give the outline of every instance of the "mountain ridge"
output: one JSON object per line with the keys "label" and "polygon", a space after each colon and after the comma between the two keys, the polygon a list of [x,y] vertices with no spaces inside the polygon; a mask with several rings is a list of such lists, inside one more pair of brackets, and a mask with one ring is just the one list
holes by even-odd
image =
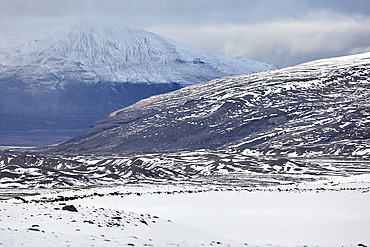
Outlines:
{"label": "mountain ridge", "polygon": [[121,108],[153,95],[169,92],[193,84],[228,75],[245,73],[275,68],[275,66],[242,58],[231,58],[200,51],[177,42],[146,31],[128,27],[86,26],[74,26],[76,27],[44,29],[27,31],[2,32],[0,42],[0,116],[0,145],[31,146],[39,146],[58,143],[66,140],[80,133],[94,122]]}
{"label": "mountain ridge", "polygon": [[[19,31],[3,33],[0,48],[1,67],[3,72],[0,77],[7,76],[6,69],[20,74],[25,73],[29,80],[42,81],[53,79],[60,82],[68,78],[68,73],[72,71],[77,72],[80,80],[85,80],[95,83],[100,81],[146,83],[144,82],[167,83],[197,83],[202,81],[233,74],[238,74],[255,72],[276,67],[263,63],[244,58],[233,58],[204,52],[150,32],[125,26],[117,27],[98,26],[93,28],[88,26],[76,26],[72,28],[44,29],[37,31],[31,31],[25,32]],[[40,67],[40,71],[18,71],[15,67],[19,66],[35,68]],[[201,70],[198,65],[202,65]]]}
{"label": "mountain ridge", "polygon": [[[0,179],[2,188],[81,188],[95,186],[115,186],[121,184],[183,184],[220,186],[232,189],[284,185],[290,184],[296,188],[301,184],[314,181],[329,181],[336,178],[367,178],[370,170],[370,102],[370,53],[351,56],[315,61],[283,69],[222,78],[188,87],[173,92],[152,97],[115,112],[111,116],[98,121],[82,134],[58,146],[24,150],[7,150],[0,152]],[[331,189],[338,184],[327,182]]]}
{"label": "mountain ridge", "polygon": [[370,153],[368,149],[370,112],[367,100],[370,96],[369,79],[370,53],[320,60],[282,69],[216,79],[212,81],[195,85],[163,95],[155,96],[113,113],[109,117],[94,123],[89,130],[59,146],[63,152],[92,153],[158,152],[193,151],[199,149],[216,149],[233,148],[241,150],[250,149],[263,154],[292,155],[333,155],[353,156],[357,153]]}

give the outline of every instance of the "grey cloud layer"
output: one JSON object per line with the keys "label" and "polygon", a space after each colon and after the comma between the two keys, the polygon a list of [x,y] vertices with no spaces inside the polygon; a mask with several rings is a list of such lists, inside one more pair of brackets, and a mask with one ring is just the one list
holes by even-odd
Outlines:
{"label": "grey cloud layer", "polygon": [[67,19],[72,17],[76,18],[109,19],[123,20],[127,22],[139,22],[141,25],[153,23],[157,24],[169,21],[178,24],[184,23],[189,24],[197,24],[206,22],[215,23],[222,23],[257,22],[288,17],[298,19],[310,12],[320,10],[331,10],[338,13],[345,14],[357,14],[368,15],[370,10],[370,1],[365,0],[254,0],[149,0],[60,0],[2,0],[0,3],[0,16],[9,18],[10,17],[21,18],[26,16],[35,18],[52,17],[60,18],[64,17]]}
{"label": "grey cloud layer", "polygon": [[204,50],[221,53],[225,55],[234,56],[242,56],[282,66],[288,66],[321,58],[365,52],[370,50],[370,17],[360,17],[352,18],[344,16],[337,16],[334,18],[324,18],[314,17],[299,21],[288,21],[290,20],[252,24],[205,26],[195,28],[191,26],[175,27],[157,27],[152,29],[153,32],[161,33],[165,36],[176,38],[188,44],[199,47]]}
{"label": "grey cloud layer", "polygon": [[290,65],[323,57],[335,56],[358,52],[367,51],[370,46],[370,32],[369,28],[370,8],[370,1],[364,0],[211,0],[90,0],[0,0],[0,29],[12,29],[75,24],[86,22],[101,22],[122,24],[147,29],[195,47],[225,55],[243,56],[283,66]]}

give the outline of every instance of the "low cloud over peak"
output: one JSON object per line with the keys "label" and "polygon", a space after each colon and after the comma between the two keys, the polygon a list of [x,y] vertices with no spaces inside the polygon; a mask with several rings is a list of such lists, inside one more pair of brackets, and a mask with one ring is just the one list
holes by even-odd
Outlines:
{"label": "low cloud over peak", "polygon": [[109,0],[105,1],[91,0],[76,1],[72,0],[1,0],[0,5],[0,30],[23,29],[44,26],[56,26],[86,23],[111,23],[142,28],[154,32],[200,49],[225,55],[246,57],[282,66],[287,66],[325,57],[331,57],[367,51],[370,44],[370,1],[366,0],[349,1],[345,0],[234,0],[227,1],[221,0],[193,0],[185,1],[161,0],[137,0],[133,1],[123,0]]}
{"label": "low cloud over peak", "polygon": [[363,51],[367,51],[370,44],[370,17],[364,16],[356,16],[352,17],[348,16],[331,14],[327,15],[321,14],[317,15],[312,14],[300,20],[283,19],[276,21],[270,21],[250,24],[248,23],[194,27],[195,26],[182,26],[181,28],[168,26],[155,27],[151,30],[170,37],[178,39],[185,43],[202,48],[202,49],[230,56],[242,56],[282,66],[288,66],[316,59],[321,58],[357,53]]}

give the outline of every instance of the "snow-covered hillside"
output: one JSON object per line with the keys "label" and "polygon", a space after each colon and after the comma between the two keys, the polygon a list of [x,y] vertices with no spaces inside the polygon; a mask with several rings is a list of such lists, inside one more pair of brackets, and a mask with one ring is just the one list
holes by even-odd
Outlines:
{"label": "snow-covered hillside", "polygon": [[246,75],[233,76],[191,86],[166,94],[151,97],[126,108],[112,112],[110,116],[97,122],[86,132],[59,146],[31,149],[8,149],[0,151],[0,246],[39,246],[46,243],[56,246],[76,245],[81,246],[280,246],[326,246],[369,247],[368,225],[370,214],[370,135],[370,78],[370,53],[360,55],[316,61],[288,68]]}
{"label": "snow-covered hillside", "polygon": [[225,76],[255,72],[276,68],[274,66],[244,58],[231,58],[201,51],[149,32],[127,27],[102,27],[76,26],[68,28],[4,32],[0,32],[0,145],[38,145],[53,144],[69,139],[89,127],[91,123],[105,117],[111,112],[153,95],[169,92],[185,86]]}
{"label": "snow-covered hillside", "polygon": [[97,122],[82,134],[58,146],[22,152],[18,150],[0,155],[0,182],[4,188],[17,187],[41,187],[58,188],[72,185],[81,186],[92,186],[131,183],[146,181],[152,183],[179,183],[190,182],[198,184],[207,183],[238,186],[255,186],[294,183],[324,179],[333,176],[348,176],[368,174],[370,170],[370,150],[369,73],[370,53],[360,55],[316,61],[288,68],[246,75],[229,77],[191,86],[171,93],[155,96],[113,113],[108,117]]}
{"label": "snow-covered hillside", "polygon": [[131,106],[115,112],[108,117],[97,122],[89,130],[58,147],[62,152],[93,153],[165,152],[184,150],[211,149],[227,149],[236,150],[250,154],[274,155],[286,157],[313,157],[338,156],[349,157],[370,157],[370,110],[369,106],[370,90],[370,53],[316,61],[287,68],[218,79],[205,83],[194,85],[177,91],[143,100]]}

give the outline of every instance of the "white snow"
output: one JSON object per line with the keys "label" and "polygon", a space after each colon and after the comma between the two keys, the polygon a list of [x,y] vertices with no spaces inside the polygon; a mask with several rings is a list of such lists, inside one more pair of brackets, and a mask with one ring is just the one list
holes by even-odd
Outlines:
{"label": "white snow", "polygon": [[[60,210],[60,202],[38,203],[23,203],[19,200],[0,201],[0,245],[9,246],[41,246],[45,244],[57,246],[105,246],[108,242],[110,246],[126,246],[130,243],[136,246],[246,246],[305,246],[356,246],[360,243],[367,245],[370,241],[368,224],[370,217],[370,178],[368,174],[347,178],[337,177],[327,181],[295,185],[241,190],[237,189],[231,190],[217,186],[166,186],[152,185],[122,186],[110,188],[98,188],[78,191],[44,192],[37,196],[25,197],[26,199],[55,198],[59,195],[68,196],[101,193],[106,196],[96,196],[65,202],[76,206],[78,212],[69,212]],[[112,192],[132,193],[121,195],[108,195]],[[111,217],[122,217],[118,220]],[[118,225],[109,226],[112,222]]]}
{"label": "white snow", "polygon": [[370,155],[370,148],[363,148],[365,149],[360,149],[355,151],[354,154],[357,155]]}
{"label": "white snow", "polygon": [[11,31],[0,33],[0,78],[10,76],[15,73],[27,79],[49,84],[51,88],[57,84],[61,86],[65,81],[73,79],[79,81],[104,82],[171,83],[176,82],[186,85],[205,81],[220,77],[262,71],[277,68],[274,66],[244,58],[236,58],[207,53],[146,31],[123,26],[115,27],[102,25],[93,27],[85,26],[79,26],[64,28],[56,28],[22,31]]}

